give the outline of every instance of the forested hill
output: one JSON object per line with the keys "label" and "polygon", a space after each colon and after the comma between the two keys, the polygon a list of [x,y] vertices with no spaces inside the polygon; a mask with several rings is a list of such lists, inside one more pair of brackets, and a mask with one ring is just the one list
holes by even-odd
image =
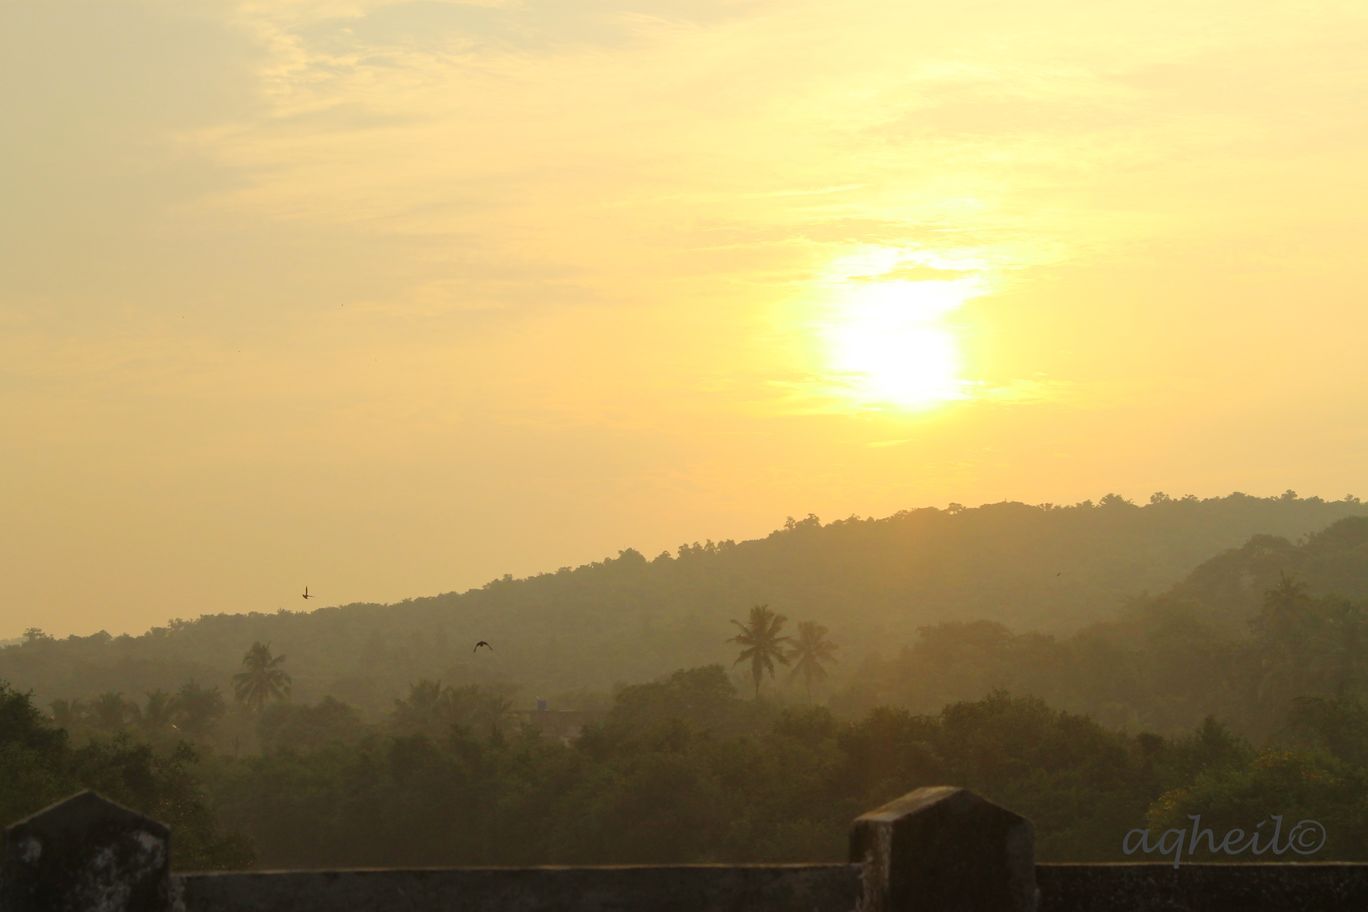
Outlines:
{"label": "forested hill", "polygon": [[[1277,499],[1236,495],[1212,499],[1155,497],[1143,508],[1115,496],[1065,507],[1001,503],[974,508],[920,509],[877,520],[852,518],[824,525],[812,515],[756,541],[692,544],[650,560],[631,549],[605,561],[520,580],[504,577],[479,589],[383,605],[357,604],[298,613],[219,615],[175,622],[139,637],[29,638],[24,644],[0,649],[0,679],[34,692],[39,703],[115,690],[135,695],[161,687],[171,691],[189,679],[225,689],[248,647],[259,639],[287,658],[297,701],[330,694],[371,711],[385,710],[419,677],[437,677],[450,684],[504,682],[520,686],[519,706],[540,695],[558,699],[569,691],[606,691],[613,683],[646,681],[676,668],[732,661],[730,618],[744,618],[751,604],[766,603],[795,622],[812,619],[826,625],[841,648],[838,674],[851,672],[872,650],[890,654],[916,639],[919,626],[950,620],[994,620],[1016,629],[1064,633],[1117,616],[1126,599],[1170,588],[1205,561],[1258,535],[1296,539],[1348,516],[1368,516],[1368,508],[1351,497],[1334,503],[1287,494]],[[471,653],[480,638],[496,648]]]}
{"label": "forested hill", "polygon": [[1203,563],[1179,583],[1155,595],[1133,599],[1114,620],[1097,622],[1067,637],[1013,628],[993,621],[945,622],[923,628],[915,644],[881,660],[868,660],[828,705],[852,718],[883,704],[933,714],[946,705],[1001,690],[1041,698],[1050,704],[1122,729],[1170,734],[1191,730],[1212,715],[1257,742],[1285,737],[1318,711],[1315,702],[1368,698],[1368,538],[1368,516],[1346,517],[1296,543],[1262,534]]}

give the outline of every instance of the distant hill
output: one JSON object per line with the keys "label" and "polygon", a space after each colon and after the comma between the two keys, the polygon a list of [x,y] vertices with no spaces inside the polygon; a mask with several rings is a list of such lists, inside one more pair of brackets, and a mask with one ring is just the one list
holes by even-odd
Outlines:
{"label": "distant hill", "polygon": [[1134,600],[1115,620],[1092,625],[1086,632],[1094,635],[1109,632],[1115,637],[1129,637],[1181,614],[1197,619],[1210,633],[1238,641],[1251,636],[1250,621],[1261,612],[1267,592],[1278,587],[1284,576],[1296,581],[1310,597],[1334,597],[1358,603],[1368,602],[1368,516],[1351,516],[1297,539],[1268,534],[1254,535],[1240,545],[1209,558],[1172,586],[1151,598]]}
{"label": "distant hill", "polygon": [[[420,675],[455,684],[503,681],[520,684],[519,706],[545,695],[558,707],[575,702],[566,694],[651,679],[676,669],[733,659],[731,618],[744,618],[751,604],[765,603],[792,619],[823,622],[841,648],[840,673],[850,673],[870,652],[889,654],[916,640],[918,627],[943,621],[985,620],[1062,635],[1119,616],[1127,601],[1173,586],[1219,553],[1255,540],[1274,550],[1347,516],[1368,516],[1368,508],[1354,499],[1330,502],[1288,494],[1281,497],[1156,498],[1141,507],[1115,496],[1065,507],[1003,503],[967,508],[909,510],[883,519],[852,518],[825,524],[812,515],[758,540],[694,543],[650,560],[630,548],[602,562],[519,580],[507,576],[477,589],[384,605],[356,604],[298,613],[218,615],[171,623],[139,637],[100,635],[30,642],[0,650],[0,678],[35,692],[40,704],[114,689],[136,697],[153,688],[173,689],[190,678],[224,688],[253,640],[268,641],[295,679],[295,699],[313,700],[329,694],[373,712],[385,710]],[[480,638],[495,648],[471,652]],[[1201,572],[1183,585],[1203,586]]]}
{"label": "distant hill", "polygon": [[1063,637],[982,620],[946,622],[926,627],[916,643],[885,659],[868,661],[830,703],[845,715],[858,715],[880,705],[895,705],[930,714],[955,701],[979,699],[997,689],[1034,696],[1067,711],[1089,715],[1108,726],[1173,734],[1191,730],[1210,714],[1257,741],[1285,732],[1296,698],[1333,698],[1349,694],[1368,699],[1368,656],[1359,645],[1368,641],[1368,517],[1353,515],[1297,541],[1262,533],[1205,561],[1184,578],[1158,594],[1132,599],[1115,619],[1096,623]]}

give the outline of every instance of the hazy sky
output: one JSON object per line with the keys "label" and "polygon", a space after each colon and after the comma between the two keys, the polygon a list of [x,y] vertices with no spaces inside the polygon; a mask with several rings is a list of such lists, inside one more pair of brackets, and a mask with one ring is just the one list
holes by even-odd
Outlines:
{"label": "hazy sky", "polygon": [[427,595],[594,560],[632,546],[649,556],[692,540],[754,537],[813,511],[826,520],[951,503],[1077,501],[1109,493],[1361,495],[1368,444],[1368,5],[1359,0],[1067,0],[1002,3],[527,0],[520,2],[0,0],[0,606],[0,638],[36,624],[53,633],[138,632],[175,616],[301,608],[304,584],[325,604]]}

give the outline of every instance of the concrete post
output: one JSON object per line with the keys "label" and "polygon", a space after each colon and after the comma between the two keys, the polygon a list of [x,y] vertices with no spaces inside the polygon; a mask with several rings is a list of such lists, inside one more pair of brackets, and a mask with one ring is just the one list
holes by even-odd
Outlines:
{"label": "concrete post", "polygon": [[964,789],[942,786],[919,789],[856,819],[850,836],[851,861],[865,865],[864,912],[1035,912],[1039,896],[1035,881],[1034,836],[1031,822]]}
{"label": "concrete post", "polygon": [[166,912],[169,906],[170,888],[168,827],[107,800],[92,791],[84,791],[5,828],[0,865],[0,912]]}

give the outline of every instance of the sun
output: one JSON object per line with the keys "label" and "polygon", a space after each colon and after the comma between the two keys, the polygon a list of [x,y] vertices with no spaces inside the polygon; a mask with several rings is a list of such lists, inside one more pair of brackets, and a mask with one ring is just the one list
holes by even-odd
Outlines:
{"label": "sun", "polygon": [[958,339],[944,318],[975,294],[974,282],[960,278],[944,280],[914,280],[864,281],[847,284],[839,295],[832,318],[824,331],[829,372],[842,396],[866,407],[891,407],[909,411],[924,410],[968,397],[968,383],[963,378]]}

